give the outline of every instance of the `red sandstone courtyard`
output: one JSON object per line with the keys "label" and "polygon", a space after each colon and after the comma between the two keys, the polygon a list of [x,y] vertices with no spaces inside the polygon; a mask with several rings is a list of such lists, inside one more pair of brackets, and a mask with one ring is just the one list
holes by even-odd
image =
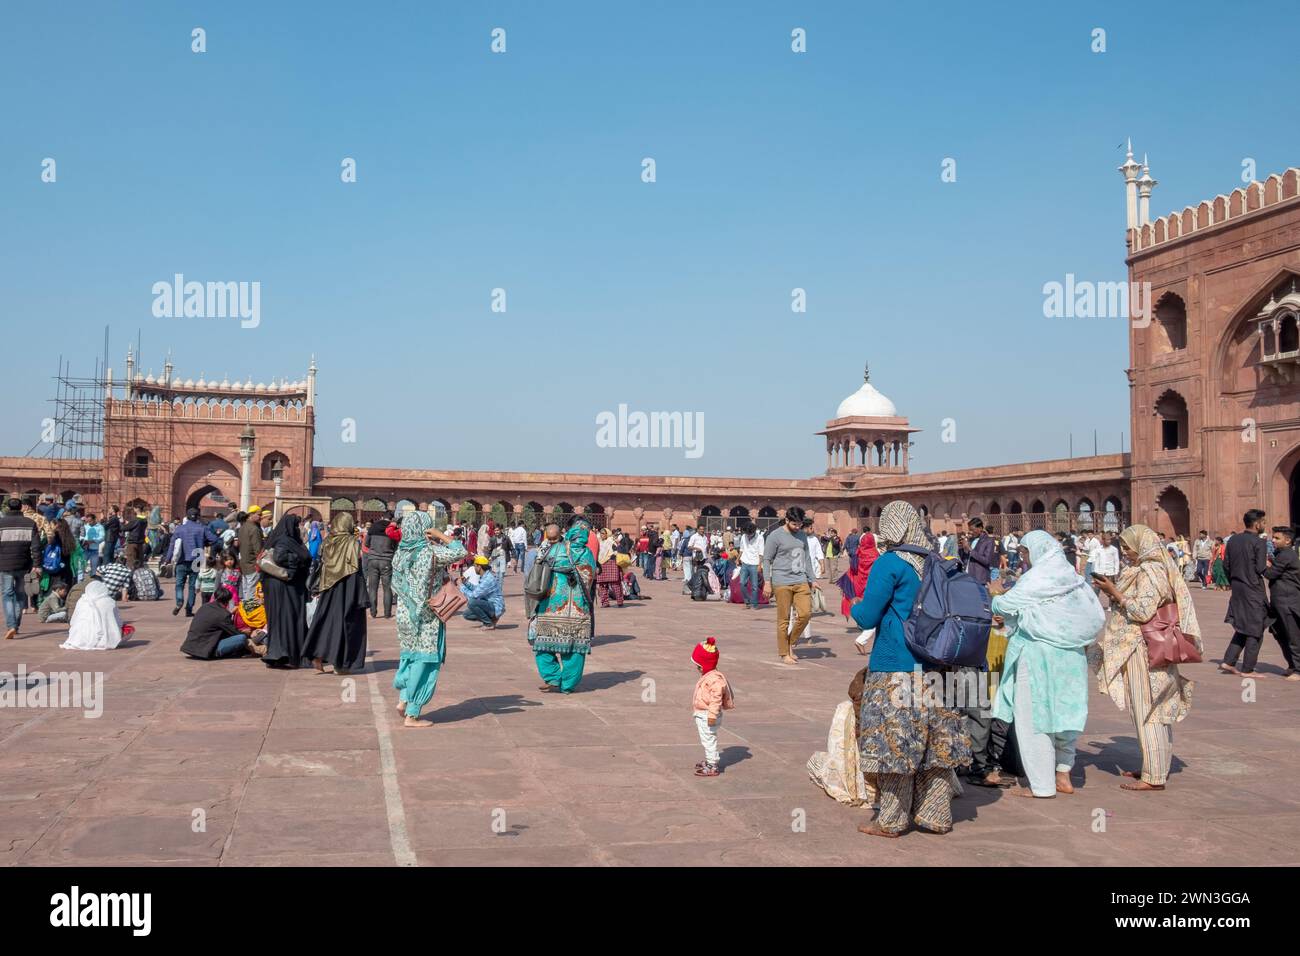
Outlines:
{"label": "red sandstone courtyard", "polygon": [[[1091,696],[1088,728],[1080,739],[1075,795],[1039,802],[970,787],[954,804],[955,831],[944,837],[913,833],[897,841],[872,840],[854,832],[871,812],[837,805],[809,781],[804,765],[812,751],[824,749],[830,717],[862,659],[837,615],[814,617],[815,640],[802,646],[796,669],[774,661],[771,612],[687,600],[676,582],[644,584],[653,601],[598,612],[596,648],[579,692],[567,698],[537,693],[537,675],[520,626],[520,575],[506,578],[508,610],[500,630],[481,633],[458,621],[448,629],[449,660],[428,713],[435,727],[407,732],[394,711],[395,634],[390,621],[372,627],[370,665],[349,690],[338,676],[268,670],[252,658],[203,664],[177,652],[186,624],[170,615],[171,600],[123,607],[138,631],[121,649],[97,654],[61,651],[62,629],[26,620],[21,640],[0,644],[0,671],[104,671],[104,716],[89,720],[78,710],[0,708],[6,771],[0,779],[0,859],[7,865],[672,865],[1122,865],[1156,858],[1144,852],[1177,843],[1180,865],[1293,865],[1300,862],[1300,687],[1280,680],[1280,653],[1268,640],[1252,702],[1244,703],[1241,680],[1216,674],[1212,662],[1186,668],[1198,683],[1191,717],[1176,728],[1174,774],[1165,794],[1119,792],[1117,770],[1139,760],[1132,725],[1105,697]],[[691,647],[706,634],[716,634],[738,701],[721,734],[725,773],[712,781],[691,775],[700,748],[690,716]],[[1194,591],[1211,659],[1216,660],[1229,635],[1222,620],[1227,594]]]}

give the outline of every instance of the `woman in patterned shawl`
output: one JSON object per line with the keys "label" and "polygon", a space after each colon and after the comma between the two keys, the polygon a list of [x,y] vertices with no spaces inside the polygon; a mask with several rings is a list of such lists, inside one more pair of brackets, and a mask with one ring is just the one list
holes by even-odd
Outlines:
{"label": "woman in patterned shawl", "polygon": [[897,838],[913,824],[931,833],[946,833],[952,829],[951,801],[956,785],[954,769],[971,762],[971,741],[962,716],[950,700],[932,699],[935,691],[920,680],[921,664],[915,660],[904,639],[903,622],[911,616],[926,558],[921,555],[895,549],[901,544],[929,550],[929,542],[916,509],[904,501],[893,501],[881,511],[878,537],[887,550],[873,564],[863,597],[850,608],[858,627],[877,630],[863,687],[858,732],[860,768],[867,781],[879,790],[879,810],[874,821],[858,828],[864,834]]}
{"label": "woman in patterned shawl", "polygon": [[463,544],[434,530],[431,511],[407,511],[401,523],[401,538],[392,566],[392,585],[398,596],[396,623],[400,652],[394,686],[399,692],[398,711],[405,715],[404,726],[415,728],[432,726],[419,718],[420,712],[431,700],[446,653],[444,624],[428,606],[429,598],[444,581],[447,567],[466,556]]}
{"label": "woman in patterned shawl", "polygon": [[1164,791],[1172,759],[1172,725],[1184,719],[1189,711],[1194,683],[1183,678],[1174,663],[1151,670],[1140,626],[1153,618],[1160,605],[1177,604],[1180,629],[1204,653],[1198,621],[1186,583],[1154,531],[1144,525],[1132,525],[1120,534],[1121,549],[1130,565],[1122,570],[1115,584],[1103,579],[1093,579],[1108,596],[1111,604],[1103,634],[1089,652],[1090,665],[1097,671],[1100,692],[1108,694],[1121,710],[1128,709],[1134,719],[1143,758],[1142,772],[1123,771],[1121,775],[1132,779],[1120,788],[1135,791]]}
{"label": "woman in patterned shawl", "polygon": [[545,556],[553,568],[551,592],[539,602],[529,637],[535,655],[539,674],[545,683],[539,688],[544,692],[571,693],[582,678],[586,655],[590,652],[593,627],[592,597],[597,570],[595,558],[588,547],[589,528],[585,520],[575,519],[560,541],[552,545]]}

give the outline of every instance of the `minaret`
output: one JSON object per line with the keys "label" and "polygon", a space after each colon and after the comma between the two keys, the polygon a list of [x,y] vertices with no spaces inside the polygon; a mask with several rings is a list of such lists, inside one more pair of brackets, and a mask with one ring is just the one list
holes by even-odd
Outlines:
{"label": "minaret", "polygon": [[1126,186],[1127,229],[1139,229],[1137,194],[1137,188],[1138,174],[1142,167],[1134,160],[1130,139],[1128,140],[1126,162],[1117,169],[1124,175]]}
{"label": "minaret", "polygon": [[315,382],[317,369],[313,354],[308,371],[307,382],[307,394],[306,405],[309,407],[314,407],[315,393]]}
{"label": "minaret", "polygon": [[1142,174],[1138,181],[1138,187],[1140,200],[1139,217],[1139,225],[1145,225],[1150,222],[1149,211],[1149,200],[1152,190],[1159,184],[1150,175],[1145,153],[1142,165]]}
{"label": "minaret", "polygon": [[169,355],[168,355],[164,368],[163,383],[164,387],[170,387],[171,383],[172,374],[174,367]]}
{"label": "minaret", "polygon": [[130,400],[132,396],[134,381],[134,370],[135,366],[133,350],[129,347],[126,359],[126,382],[125,399]]}

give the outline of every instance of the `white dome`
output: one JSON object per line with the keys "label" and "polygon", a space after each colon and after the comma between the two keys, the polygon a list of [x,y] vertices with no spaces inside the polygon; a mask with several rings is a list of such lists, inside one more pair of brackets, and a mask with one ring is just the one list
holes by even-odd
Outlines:
{"label": "white dome", "polygon": [[895,404],[868,382],[864,382],[858,390],[847,397],[839,404],[835,418],[854,417],[897,417],[897,410]]}

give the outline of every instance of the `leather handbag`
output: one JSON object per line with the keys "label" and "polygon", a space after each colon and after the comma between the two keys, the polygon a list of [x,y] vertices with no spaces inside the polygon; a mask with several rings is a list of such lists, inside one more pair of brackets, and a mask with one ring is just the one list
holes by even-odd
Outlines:
{"label": "leather handbag", "polygon": [[1170,602],[1160,606],[1151,620],[1139,626],[1146,644],[1149,667],[1155,668],[1186,663],[1201,663],[1202,656],[1191,639],[1181,631],[1177,602]]}
{"label": "leather handbag", "polygon": [[466,607],[468,600],[454,583],[449,578],[430,599],[428,605],[431,611],[445,624]]}
{"label": "leather handbag", "polygon": [[287,581],[292,577],[291,573],[286,569],[275,562],[271,551],[267,550],[262,553],[258,561],[258,566],[260,571],[282,581]]}

